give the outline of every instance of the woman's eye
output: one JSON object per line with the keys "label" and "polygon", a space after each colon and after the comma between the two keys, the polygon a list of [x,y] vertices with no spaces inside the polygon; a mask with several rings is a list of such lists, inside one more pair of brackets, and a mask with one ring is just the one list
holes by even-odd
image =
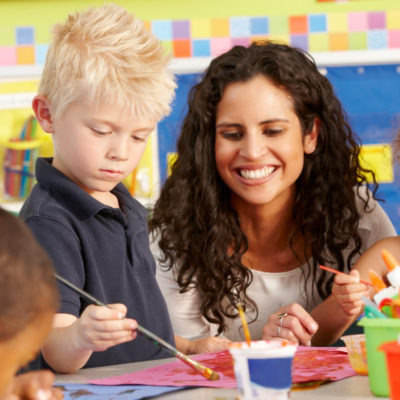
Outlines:
{"label": "woman's eye", "polygon": [[282,133],[284,130],[281,128],[269,128],[264,130],[264,133],[269,136],[275,136]]}
{"label": "woman's eye", "polygon": [[234,131],[236,132],[224,132],[221,134],[223,138],[229,139],[232,140],[238,140],[242,138],[242,133],[238,131]]}

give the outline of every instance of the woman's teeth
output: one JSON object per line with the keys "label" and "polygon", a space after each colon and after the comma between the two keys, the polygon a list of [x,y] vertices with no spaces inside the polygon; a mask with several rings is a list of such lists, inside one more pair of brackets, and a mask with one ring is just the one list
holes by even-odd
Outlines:
{"label": "woman's teeth", "polygon": [[258,179],[266,177],[270,175],[275,171],[276,167],[263,167],[265,168],[254,170],[242,169],[239,171],[241,176],[246,179]]}

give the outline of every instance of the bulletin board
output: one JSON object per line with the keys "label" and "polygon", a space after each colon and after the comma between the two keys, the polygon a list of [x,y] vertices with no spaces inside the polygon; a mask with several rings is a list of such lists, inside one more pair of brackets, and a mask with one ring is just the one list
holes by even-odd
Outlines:
{"label": "bulletin board", "polygon": [[[341,101],[346,112],[350,123],[354,130],[358,135],[363,146],[361,158],[361,163],[375,171],[379,184],[378,197],[384,200],[381,204],[391,219],[398,233],[400,233],[400,204],[399,167],[392,162],[393,157],[390,146],[400,126],[400,103],[399,99],[400,87],[400,65],[370,65],[368,66],[334,67],[323,68],[322,70],[333,85],[337,95]],[[168,171],[168,160],[176,150],[176,143],[183,119],[187,111],[187,97],[190,89],[200,78],[202,74],[179,74],[178,79],[178,87],[172,113],[158,125],[158,141],[160,174],[161,182],[165,181]]]}

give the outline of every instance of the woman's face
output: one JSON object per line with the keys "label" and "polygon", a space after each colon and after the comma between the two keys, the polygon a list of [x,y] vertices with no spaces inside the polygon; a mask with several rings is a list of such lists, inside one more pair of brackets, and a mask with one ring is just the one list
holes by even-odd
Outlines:
{"label": "woman's face", "polygon": [[242,202],[254,205],[261,205],[269,203],[284,204],[288,197],[294,196],[295,183],[302,171],[304,163],[304,154],[312,153],[315,149],[317,141],[317,129],[315,125],[311,133],[303,137],[300,121],[294,111],[292,98],[285,90],[278,87],[262,76],[256,76],[248,81],[229,84],[225,90],[216,111],[216,127],[215,154],[217,169],[221,178],[231,190],[233,203]]}

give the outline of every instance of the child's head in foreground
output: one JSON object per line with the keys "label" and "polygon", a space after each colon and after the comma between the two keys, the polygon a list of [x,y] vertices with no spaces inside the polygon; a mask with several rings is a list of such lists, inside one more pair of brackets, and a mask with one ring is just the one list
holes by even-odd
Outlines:
{"label": "child's head in foreground", "polygon": [[[69,15],[66,22],[55,27],[53,40],[49,47],[38,93],[33,102],[33,108],[40,124],[45,131],[53,134],[55,157],[52,164],[86,191],[109,190],[109,185],[97,187],[93,180],[106,178],[115,185],[122,180],[138,165],[149,134],[161,118],[168,114],[175,87],[174,77],[167,69],[169,58],[165,54],[160,41],[144,27],[143,23],[122,7],[112,4],[97,8],[93,8]],[[87,165],[79,165],[83,159],[88,159],[88,151],[92,157],[100,156],[99,165],[89,166],[96,171],[100,168],[102,177],[80,176],[91,174]],[[125,162],[122,166],[111,166],[104,158]],[[65,154],[65,148],[71,152]]]}
{"label": "child's head in foreground", "polygon": [[23,221],[0,208],[0,271],[0,302],[2,309],[0,316],[0,358],[2,366],[0,370],[0,397],[3,395],[16,372],[34,358],[51,327],[54,314],[58,307],[58,293],[51,262],[44,250],[40,247]]}

